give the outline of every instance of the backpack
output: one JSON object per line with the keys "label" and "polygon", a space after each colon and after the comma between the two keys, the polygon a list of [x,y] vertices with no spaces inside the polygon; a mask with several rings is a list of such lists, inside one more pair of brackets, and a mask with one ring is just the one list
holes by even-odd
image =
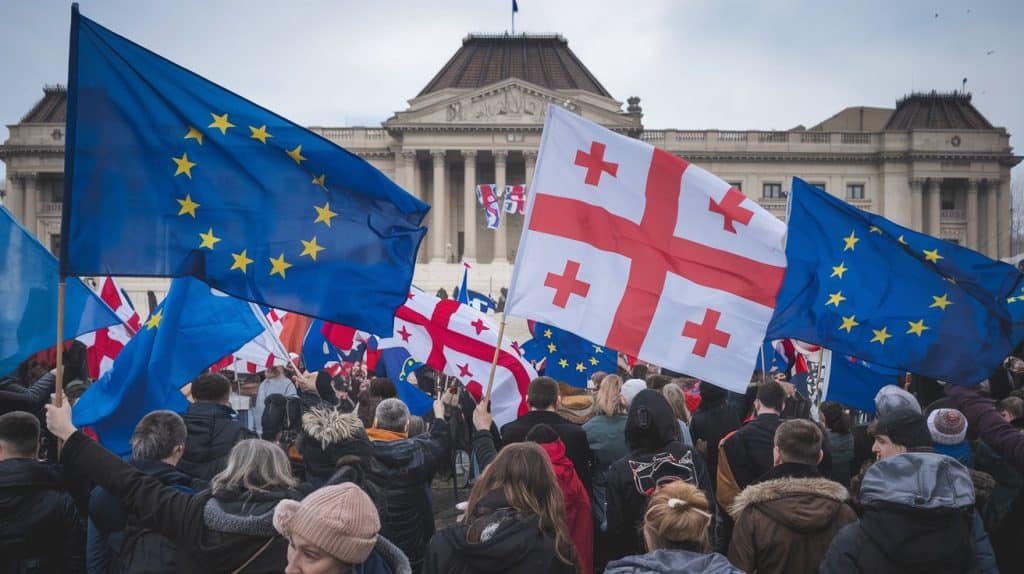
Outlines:
{"label": "backpack", "polygon": [[302,417],[303,411],[301,399],[296,396],[286,396],[276,393],[266,397],[264,410],[261,421],[263,432],[263,440],[276,440],[283,445],[294,445],[302,428]]}

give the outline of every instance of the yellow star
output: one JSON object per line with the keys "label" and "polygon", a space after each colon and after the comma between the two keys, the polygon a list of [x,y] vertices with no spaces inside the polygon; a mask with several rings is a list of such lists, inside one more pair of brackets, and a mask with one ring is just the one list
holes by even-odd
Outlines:
{"label": "yellow star", "polygon": [[855,320],[855,315],[852,315],[848,317],[842,317],[842,325],[837,329],[844,330],[848,333],[851,333],[853,328],[860,325]]}
{"label": "yellow star", "polygon": [[226,113],[220,116],[215,114],[211,113],[211,116],[215,119],[212,123],[208,125],[208,127],[220,129],[222,133],[222,135],[226,135],[227,128],[236,127],[228,121],[228,114]]}
{"label": "yellow star", "polygon": [[203,135],[199,130],[194,127],[190,126],[186,136],[182,139],[192,139],[196,140],[199,145],[202,145]]}
{"label": "yellow star", "polygon": [[879,227],[875,226],[870,226],[869,231],[871,233],[876,233],[881,234],[883,233],[881,229]]}
{"label": "yellow star", "polygon": [[191,199],[190,194],[187,194],[185,198],[176,200],[181,206],[177,215],[180,216],[186,214],[186,213],[190,215],[194,218],[196,217],[196,210],[201,204],[196,203]]}
{"label": "yellow star", "polygon": [[1018,299],[1017,297],[1010,297],[1008,298],[1007,299],[1007,303],[1013,303],[1019,300]]}
{"label": "yellow star", "polygon": [[928,307],[931,308],[937,307],[944,311],[948,305],[954,304],[948,298],[948,294],[944,294],[940,297],[936,296],[932,296],[934,302]]}
{"label": "yellow star", "polygon": [[233,264],[229,270],[233,270],[238,269],[245,273],[247,272],[247,266],[254,261],[247,256],[247,250],[243,250],[240,254],[231,253],[234,260]]}
{"label": "yellow star", "polygon": [[841,262],[839,266],[832,266],[832,273],[829,277],[837,277],[837,276],[841,279],[843,278],[843,274],[849,269],[845,267],[844,262]]}
{"label": "yellow star", "polygon": [[934,263],[937,263],[939,259],[944,258],[938,253],[938,249],[931,250],[923,250],[924,255],[927,260]]}
{"label": "yellow star", "polygon": [[221,241],[221,239],[214,236],[212,229],[212,227],[210,227],[207,233],[200,233],[201,240],[200,248],[207,248],[213,250],[215,243]]}
{"label": "yellow star", "polygon": [[554,354],[557,350],[557,346],[553,343],[549,343],[547,347],[548,349],[549,354]]}
{"label": "yellow star", "polygon": [[838,307],[841,302],[847,299],[846,297],[842,296],[841,291],[839,291],[829,295],[829,299],[826,303],[826,305],[833,305]]}
{"label": "yellow star", "polygon": [[568,362],[567,360],[563,358],[557,363],[563,368],[567,368],[568,366]]}
{"label": "yellow star", "polygon": [[152,315],[146,323],[147,330],[157,329],[162,319],[162,308]]}
{"label": "yellow star", "polygon": [[844,251],[849,250],[855,250],[855,245],[860,239],[856,237],[854,231],[851,231],[850,236],[842,238],[845,242]]}
{"label": "yellow star", "polygon": [[301,155],[302,145],[297,145],[295,149],[285,152],[298,164],[308,159]]}
{"label": "yellow star", "polygon": [[187,157],[187,153],[183,153],[181,158],[172,157],[171,159],[176,163],[177,169],[174,176],[177,176],[184,173],[191,180],[191,174],[190,172],[191,168],[197,165],[195,162],[191,162]]}
{"label": "yellow star", "polygon": [[907,241],[905,240],[903,235],[900,235],[898,239],[898,242],[904,245],[907,245]]}
{"label": "yellow star", "polygon": [[254,126],[249,126],[251,133],[250,139],[258,139],[261,143],[266,144],[267,138],[273,138],[272,134],[268,133],[267,130],[266,125],[264,125],[259,128],[255,128]]}
{"label": "yellow star", "polygon": [[552,338],[553,333],[552,333],[551,329],[546,329],[543,334],[544,337],[549,339]]}
{"label": "yellow star", "polygon": [[315,235],[310,241],[300,240],[303,245],[303,250],[300,254],[300,256],[310,256],[313,261],[317,261],[317,256],[319,252],[326,249],[322,246],[318,245],[316,241]]}
{"label": "yellow star", "polygon": [[327,189],[325,182],[326,173],[312,179],[312,183],[318,185],[324,189]]}
{"label": "yellow star", "polygon": [[872,329],[874,336],[869,342],[877,342],[884,345],[887,339],[893,336],[887,333],[887,328],[883,327],[882,329],[878,330]]}
{"label": "yellow star", "polygon": [[285,261],[283,253],[277,258],[270,258],[272,268],[269,275],[279,274],[283,278],[285,278],[285,271],[293,265]]}
{"label": "yellow star", "polygon": [[599,362],[595,357],[591,357],[590,359],[589,357],[589,361],[592,366],[596,366]]}
{"label": "yellow star", "polygon": [[930,329],[930,328],[925,325],[923,319],[916,322],[912,322],[908,321],[909,329],[905,334],[914,334],[920,337],[924,331]]}
{"label": "yellow star", "polygon": [[329,228],[331,225],[331,219],[338,214],[330,210],[329,202],[325,202],[323,207],[314,206],[314,208],[318,213],[317,217],[314,221],[314,223],[321,222],[325,223]]}
{"label": "yellow star", "polygon": [[577,363],[575,369],[576,367],[577,372],[583,372],[585,371],[585,367],[583,363]]}

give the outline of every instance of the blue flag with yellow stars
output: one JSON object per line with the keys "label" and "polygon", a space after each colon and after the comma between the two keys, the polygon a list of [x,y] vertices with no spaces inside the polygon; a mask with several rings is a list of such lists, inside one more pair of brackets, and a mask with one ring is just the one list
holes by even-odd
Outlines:
{"label": "blue flag with yellow stars", "polygon": [[[73,8],[66,158],[67,188],[64,205],[62,272],[69,275],[193,276],[233,296],[376,333],[391,335],[394,313],[408,294],[419,244],[426,231],[420,224],[429,208],[357,155],[179,66],[79,15]],[[254,74],[266,69],[253,62]]]}
{"label": "blue flag with yellow stars", "polygon": [[136,424],[148,413],[161,408],[183,413],[188,403],[179,389],[221,358],[232,353],[263,332],[265,326],[257,317],[258,308],[245,301],[214,292],[208,285],[191,278],[180,278],[173,281],[166,297],[118,356],[110,370],[87,390],[73,408],[73,420],[77,426],[91,426],[106,447],[118,454],[127,454],[130,450],[129,440]]}
{"label": "blue flag with yellow stars", "polygon": [[823,401],[834,401],[867,413],[875,413],[876,409],[874,399],[880,389],[887,385],[900,385],[903,372],[898,370],[871,364],[858,358],[831,352],[822,377],[827,380]]}
{"label": "blue flag with yellow stars", "polygon": [[534,338],[523,344],[523,353],[526,360],[537,361],[546,360],[543,374],[576,387],[586,388],[591,375],[599,371],[611,374],[616,372],[617,356],[616,351],[593,343],[570,332],[537,321],[534,328]]}
{"label": "blue flag with yellow stars", "polygon": [[1024,304],[1017,301],[1022,276],[1015,268],[949,242],[906,229],[882,217],[858,209],[795,177],[790,198],[786,252],[788,267],[767,334],[768,338],[794,337],[869,362],[959,384],[974,384],[988,377],[1024,336],[1024,322],[1017,320]]}

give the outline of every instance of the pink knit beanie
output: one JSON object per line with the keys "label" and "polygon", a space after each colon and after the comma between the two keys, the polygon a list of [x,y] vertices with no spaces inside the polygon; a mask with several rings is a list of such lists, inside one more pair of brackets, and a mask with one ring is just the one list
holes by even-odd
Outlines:
{"label": "pink knit beanie", "polygon": [[276,506],[273,521],[274,527],[285,537],[297,534],[346,564],[361,564],[366,561],[376,543],[380,524],[378,512],[371,500],[360,488],[352,483],[323,487],[309,495],[302,502],[283,500]]}

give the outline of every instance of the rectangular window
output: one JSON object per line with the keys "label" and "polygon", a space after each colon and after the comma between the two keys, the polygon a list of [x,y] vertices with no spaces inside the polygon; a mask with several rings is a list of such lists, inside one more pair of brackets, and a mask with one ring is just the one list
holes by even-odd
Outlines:
{"label": "rectangular window", "polygon": [[865,188],[864,184],[847,184],[847,199],[856,199],[860,200],[865,199]]}
{"label": "rectangular window", "polygon": [[742,192],[743,190],[742,182],[740,181],[735,181],[733,182],[728,182],[730,186]]}
{"label": "rectangular window", "polygon": [[812,186],[820,188],[823,191],[827,191],[827,186],[825,182],[809,182]]}
{"label": "rectangular window", "polygon": [[941,190],[940,194],[941,196],[941,210],[952,210],[956,209],[955,195],[953,190]]}
{"label": "rectangular window", "polygon": [[782,183],[763,183],[762,194],[762,198],[769,199],[779,199],[784,197],[782,190]]}

